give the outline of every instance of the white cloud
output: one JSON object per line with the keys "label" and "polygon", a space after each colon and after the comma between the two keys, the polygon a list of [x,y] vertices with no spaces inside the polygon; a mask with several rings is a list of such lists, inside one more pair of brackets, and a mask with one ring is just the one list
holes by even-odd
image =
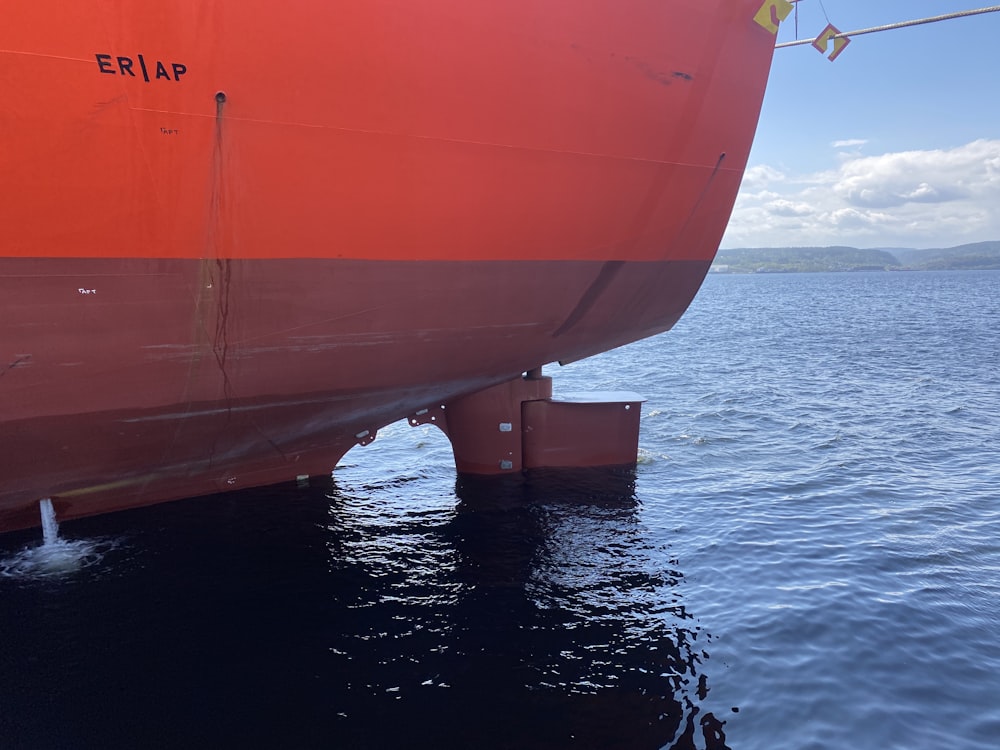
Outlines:
{"label": "white cloud", "polygon": [[869,142],[865,139],[847,139],[843,140],[838,140],[831,143],[831,146],[836,149],[844,148],[859,147],[867,144]]}
{"label": "white cloud", "polygon": [[785,175],[777,169],[766,165],[757,165],[746,169],[744,176],[742,185],[743,189],[762,189],[772,182],[781,182],[785,179]]}
{"label": "white cloud", "polygon": [[1000,238],[1000,140],[980,140],[952,149],[888,153],[878,156],[846,155],[837,166],[827,171],[797,175],[766,165],[758,165],[748,169],[724,242],[725,247],[756,246],[834,245],[935,247]]}
{"label": "white cloud", "polygon": [[806,216],[810,214],[812,210],[810,205],[806,203],[793,201],[782,198],[778,198],[766,204],[766,208],[775,215],[780,216]]}

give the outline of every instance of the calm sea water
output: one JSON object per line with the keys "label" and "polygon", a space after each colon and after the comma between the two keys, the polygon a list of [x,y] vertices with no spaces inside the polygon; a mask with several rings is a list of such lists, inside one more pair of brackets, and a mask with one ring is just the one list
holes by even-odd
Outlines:
{"label": "calm sea water", "polygon": [[519,484],[455,482],[447,441],[430,428],[389,427],[372,446],[353,451],[331,479],[178,503],[62,524],[68,560],[54,570],[37,565],[38,532],[0,536],[0,746],[7,748],[214,747],[375,748],[997,748],[1000,734],[1000,272],[711,276],[687,316],[668,334],[565,368],[550,368],[558,389],[632,389],[646,394],[636,477],[540,476]]}

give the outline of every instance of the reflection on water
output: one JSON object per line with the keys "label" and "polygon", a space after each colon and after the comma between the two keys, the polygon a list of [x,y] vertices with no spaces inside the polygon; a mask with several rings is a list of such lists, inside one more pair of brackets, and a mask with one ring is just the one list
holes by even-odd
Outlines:
{"label": "reflection on water", "polygon": [[[331,508],[332,566],[353,566],[355,576],[366,581],[356,606],[376,618],[341,633],[335,649],[345,662],[364,661],[366,681],[347,701],[358,716],[396,715],[407,730],[417,726],[430,745],[510,747],[692,747],[697,715],[695,692],[706,689],[697,674],[707,636],[692,624],[672,590],[680,573],[656,566],[662,556],[648,546],[637,520],[632,483],[626,478],[571,492],[550,475],[525,483],[458,481],[458,506],[419,513],[377,507],[377,495],[370,501],[341,496]],[[720,728],[709,717],[710,735],[722,739]],[[365,721],[353,729],[365,732]]]}
{"label": "reflection on water", "polygon": [[434,496],[420,479],[364,488],[321,482],[306,488],[281,487],[168,505],[64,525],[69,534],[116,531],[128,540],[104,560],[114,574],[48,580],[0,579],[3,600],[0,693],[0,734],[17,746],[277,745],[301,747],[654,748],[725,748],[722,722],[697,710],[708,688],[699,670],[710,638],[685,611],[676,594],[680,573],[642,529],[631,477],[617,477],[568,490],[563,477],[548,475],[517,483],[458,481],[453,497]]}

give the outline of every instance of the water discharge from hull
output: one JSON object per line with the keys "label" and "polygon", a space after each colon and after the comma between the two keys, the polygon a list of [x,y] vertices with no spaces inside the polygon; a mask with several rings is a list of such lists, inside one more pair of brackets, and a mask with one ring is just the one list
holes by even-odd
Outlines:
{"label": "water discharge from hull", "polygon": [[11,557],[0,560],[0,577],[30,579],[67,576],[99,563],[106,552],[117,545],[103,540],[68,540],[59,538],[56,513],[50,497],[38,501],[42,525],[43,540],[41,545],[27,547]]}
{"label": "water discharge from hull", "polygon": [[50,498],[44,498],[39,503],[43,534],[43,544],[47,547],[54,545],[58,542],[58,524],[52,502]]}

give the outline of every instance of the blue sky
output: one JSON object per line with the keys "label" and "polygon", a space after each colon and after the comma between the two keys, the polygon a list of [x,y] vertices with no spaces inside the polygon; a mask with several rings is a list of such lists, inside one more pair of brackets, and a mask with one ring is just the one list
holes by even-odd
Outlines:
{"label": "blue sky", "polygon": [[[944,247],[986,240],[1000,240],[1000,12],[856,37],[833,63],[809,45],[776,50],[758,131],[739,198],[722,247],[741,247],[850,245],[860,247]],[[999,0],[802,0],[799,4],[799,38],[815,38],[829,22],[846,31],[995,5]],[[794,40],[794,15],[781,27],[778,42]]]}

